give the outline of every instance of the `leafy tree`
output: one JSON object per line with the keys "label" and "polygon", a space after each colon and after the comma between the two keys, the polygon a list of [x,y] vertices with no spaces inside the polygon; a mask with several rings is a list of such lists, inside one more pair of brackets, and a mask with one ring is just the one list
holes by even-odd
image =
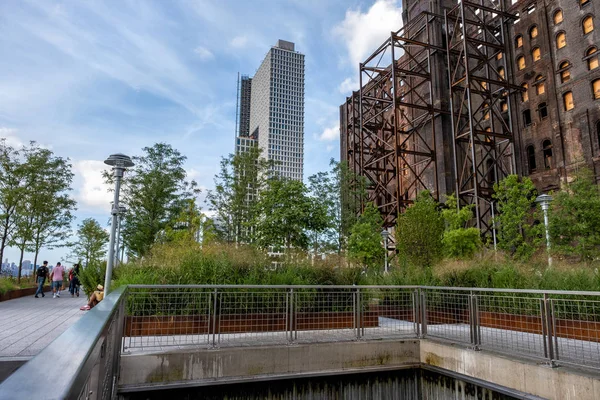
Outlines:
{"label": "leafy tree", "polygon": [[372,203],[368,203],[365,209],[351,229],[348,241],[348,251],[350,258],[360,263],[364,266],[374,266],[382,262],[385,252],[382,243],[381,233],[383,220],[379,211]]}
{"label": "leafy tree", "polygon": [[458,209],[456,197],[453,194],[448,196],[446,203],[446,209],[442,210],[442,217],[445,222],[445,228],[442,239],[445,254],[450,257],[457,258],[471,258],[481,246],[481,234],[478,228],[466,228],[467,222],[473,218],[473,205],[468,206]]}
{"label": "leafy tree", "polygon": [[202,244],[203,246],[212,244],[218,241],[218,234],[213,218],[208,218],[204,216],[201,220]]}
{"label": "leafy tree", "polygon": [[79,259],[84,260],[84,265],[87,266],[93,263],[99,263],[106,255],[109,238],[109,235],[95,219],[91,218],[87,218],[82,221],[80,225],[78,225],[77,237],[77,241],[69,244],[71,246],[73,255]]}
{"label": "leafy tree", "polygon": [[219,173],[215,177],[215,189],[208,192],[206,200],[211,211],[215,212],[217,222],[214,226],[221,240],[228,242],[248,243],[252,236],[252,229],[248,223],[254,219],[254,213],[259,191],[265,186],[269,168],[273,163],[262,158],[260,149],[256,147],[235,155],[231,154],[221,160]]}
{"label": "leafy tree", "polygon": [[272,247],[276,250],[307,249],[310,243],[309,232],[322,232],[327,226],[326,207],[317,199],[311,198],[305,185],[301,181],[274,178],[269,180],[265,189],[260,192],[258,200],[254,208],[254,218],[252,222],[254,229],[254,236],[256,243],[259,247],[266,248]]}
{"label": "leafy tree", "polygon": [[16,226],[16,216],[17,206],[24,192],[22,168],[19,151],[7,145],[5,139],[0,139],[0,264],[4,257],[4,251],[7,246]]}
{"label": "leafy tree", "polygon": [[535,239],[538,231],[532,224],[534,218],[535,206],[536,190],[534,185],[530,178],[526,177],[520,178],[516,175],[510,175],[494,185],[494,198],[497,202],[497,214],[494,220],[498,230],[498,247],[509,252],[513,256],[519,258],[525,258],[530,256],[535,249]]}
{"label": "leafy tree", "polygon": [[410,263],[429,267],[442,257],[442,240],[444,229],[444,221],[439,211],[437,202],[433,199],[428,191],[423,191],[418,194],[414,204],[398,217],[396,232],[396,244],[398,252],[405,257]]}
{"label": "leafy tree", "polygon": [[319,200],[327,208],[327,228],[320,234],[313,238],[313,246],[316,252],[320,250],[327,251],[335,250],[339,254],[346,249],[347,241],[351,229],[358,219],[361,201],[366,197],[365,182],[363,177],[357,176],[349,170],[346,162],[337,162],[331,158],[330,165],[331,169],[326,172],[320,172],[308,178],[310,191],[313,197]]}
{"label": "leafy tree", "polygon": [[170,242],[174,241],[179,242],[196,242],[201,226],[201,212],[196,203],[195,199],[188,199],[185,207],[181,212],[177,219],[165,228],[165,241]]}
{"label": "leafy tree", "polygon": [[[166,143],[158,143],[151,147],[144,147],[142,156],[132,157],[136,165],[126,173],[123,181],[121,198],[124,205],[127,209],[122,220],[122,231],[124,242],[130,254],[135,257],[141,257],[145,255],[156,241],[159,234],[164,233],[165,229],[175,223],[191,199],[195,198],[200,193],[195,182],[186,180],[186,172],[183,167],[186,157]],[[112,183],[112,176],[107,170],[104,175],[108,182]]]}
{"label": "leafy tree", "polygon": [[65,245],[65,241],[69,234],[76,203],[66,192],[70,191],[73,178],[72,167],[65,158],[54,156],[50,150],[40,148],[41,165],[36,172],[42,181],[35,193],[30,196],[30,200],[33,204],[32,210],[33,214],[33,223],[32,240],[27,250],[34,252],[34,266],[36,265],[41,247],[53,248]]}
{"label": "leafy tree", "polygon": [[551,204],[550,223],[550,228],[553,247],[559,251],[567,254],[579,256],[582,261],[589,262],[600,256],[600,189],[594,181],[594,175],[588,168],[578,170],[573,181],[568,184],[565,188],[554,195],[554,200]]}

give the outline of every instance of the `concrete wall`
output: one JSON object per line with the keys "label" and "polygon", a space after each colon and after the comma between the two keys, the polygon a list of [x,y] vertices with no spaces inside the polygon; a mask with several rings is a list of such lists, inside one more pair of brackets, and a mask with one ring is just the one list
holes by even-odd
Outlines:
{"label": "concrete wall", "polygon": [[551,368],[526,359],[508,358],[495,354],[427,340],[404,340],[406,341],[349,342],[260,347],[208,349],[151,354],[126,355],[121,358],[121,371],[119,384],[121,392],[166,388],[201,386],[228,383],[328,375],[407,368],[417,368],[422,365],[426,365],[497,385],[506,388],[544,398],[562,400],[600,399],[600,374],[593,375],[579,370],[563,368]]}
{"label": "concrete wall", "polygon": [[546,365],[536,364],[530,360],[509,358],[483,351],[475,351],[446,344],[438,343],[423,339],[420,344],[420,354],[422,363],[454,372],[545,398],[560,400],[600,399],[600,374],[594,375],[579,371],[562,368],[551,368]]}

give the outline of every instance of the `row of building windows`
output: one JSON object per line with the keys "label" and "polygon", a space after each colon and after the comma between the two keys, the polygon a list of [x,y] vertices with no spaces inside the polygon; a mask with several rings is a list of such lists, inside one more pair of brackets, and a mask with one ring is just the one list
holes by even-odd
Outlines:
{"label": "row of building windows", "polygon": [[[582,29],[584,35],[591,33],[594,29],[593,15],[587,15],[582,21]],[[557,33],[555,39],[557,48],[559,49],[563,48],[567,45],[566,34],[563,30]],[[538,36],[539,32],[537,25],[532,25],[528,31],[530,39],[534,39]],[[518,34],[515,38],[515,48],[519,49],[519,48],[523,47],[523,36]],[[562,11],[557,11],[560,20],[562,23]],[[556,20],[557,14],[555,14],[555,22]]]}
{"label": "row of building windows", "polygon": [[[545,93],[545,79],[542,75],[538,75],[535,79],[533,85],[535,86],[537,95],[541,95]],[[593,100],[600,99],[600,79],[597,79],[591,82],[592,96]],[[521,93],[522,98],[522,102],[527,102],[529,99],[529,91],[528,93],[529,85],[526,83],[524,83],[520,86],[524,89]],[[570,74],[566,75],[563,73],[568,73],[568,69],[560,72],[562,78],[564,83],[570,79]],[[563,98],[569,93],[571,91],[564,93]],[[564,107],[568,112],[571,108]],[[572,93],[571,96],[571,103],[572,101]]]}

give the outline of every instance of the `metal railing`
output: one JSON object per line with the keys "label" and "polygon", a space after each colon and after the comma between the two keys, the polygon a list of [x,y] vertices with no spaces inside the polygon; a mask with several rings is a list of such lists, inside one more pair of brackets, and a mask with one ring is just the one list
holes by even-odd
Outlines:
{"label": "metal railing", "polygon": [[[177,286],[131,285],[116,290],[47,348],[0,385],[0,398],[10,392],[9,398],[47,398],[35,395],[25,382],[38,375],[52,383],[52,391],[59,398],[111,399],[115,394],[121,354],[160,350],[265,345],[404,338],[427,338],[464,344],[476,350],[491,350],[508,355],[533,357],[552,365],[572,365],[600,369],[600,293],[555,291],[410,286],[277,286],[183,285]],[[54,373],[61,375],[63,384],[55,390]],[[55,350],[71,349],[68,358]],[[44,395],[48,390],[45,384],[41,384]]]}

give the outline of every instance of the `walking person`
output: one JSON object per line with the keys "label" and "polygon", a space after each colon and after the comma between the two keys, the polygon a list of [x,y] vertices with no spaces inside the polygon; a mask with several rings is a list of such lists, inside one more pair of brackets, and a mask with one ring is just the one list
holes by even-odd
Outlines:
{"label": "walking person", "polygon": [[51,275],[53,286],[53,298],[60,297],[60,291],[62,287],[63,283],[64,268],[63,267],[59,261],[54,268],[52,270]]}
{"label": "walking person", "polygon": [[48,262],[44,261],[42,266],[40,266],[37,270],[37,280],[38,286],[37,290],[35,294],[35,298],[39,298],[38,295],[41,294],[43,298],[45,295],[43,290],[43,286],[49,274],[49,271],[47,266]]}
{"label": "walking person", "polygon": [[79,276],[80,267],[79,264],[74,264],[73,268],[70,270],[69,275],[69,292],[71,293],[71,297],[75,296],[79,297],[79,289],[80,285]]}

